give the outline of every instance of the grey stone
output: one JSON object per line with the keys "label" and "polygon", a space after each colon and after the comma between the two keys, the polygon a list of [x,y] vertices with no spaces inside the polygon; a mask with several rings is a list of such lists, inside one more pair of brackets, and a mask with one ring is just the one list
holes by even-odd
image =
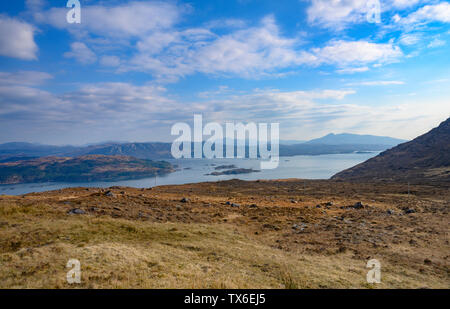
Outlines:
{"label": "grey stone", "polygon": [[365,208],[365,207],[362,202],[358,202],[354,204],[353,207],[355,209],[361,209]]}
{"label": "grey stone", "polygon": [[81,215],[86,213],[85,211],[81,209],[75,208],[76,209],[72,209],[68,211],[68,214],[72,214]]}

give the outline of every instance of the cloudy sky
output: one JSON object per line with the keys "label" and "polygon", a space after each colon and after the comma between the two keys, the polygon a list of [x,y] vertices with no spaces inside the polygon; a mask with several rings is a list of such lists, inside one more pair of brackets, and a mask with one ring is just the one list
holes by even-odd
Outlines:
{"label": "cloudy sky", "polygon": [[0,142],[23,141],[53,144],[81,144],[108,141],[171,141],[170,127],[177,122],[193,122],[193,114],[202,114],[205,122],[280,122],[281,139],[303,140],[341,132],[382,135],[410,139],[431,129],[450,116],[450,2],[441,0],[381,0],[381,23],[375,23],[366,15],[374,0],[289,0],[139,1],[110,0],[106,1],[81,0],[81,24],[67,23],[67,0],[17,0],[0,2]]}

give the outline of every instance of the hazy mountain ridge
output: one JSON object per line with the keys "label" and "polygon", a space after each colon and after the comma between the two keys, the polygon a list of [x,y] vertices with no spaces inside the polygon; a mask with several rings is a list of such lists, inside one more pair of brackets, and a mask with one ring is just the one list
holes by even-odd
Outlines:
{"label": "hazy mountain ridge", "polygon": [[323,137],[306,142],[306,144],[313,144],[336,145],[382,145],[395,146],[402,143],[406,142],[406,140],[383,136],[366,135],[350,134],[346,133],[340,134],[336,134],[332,133]]}
{"label": "hazy mountain ridge", "polygon": [[361,164],[337,174],[332,179],[348,180],[355,181],[397,181],[419,182],[430,181],[450,181],[450,118],[431,131],[409,142],[400,145],[382,153],[379,155]]}
{"label": "hazy mountain ridge", "polygon": [[[171,159],[171,143],[155,142],[150,142],[146,143],[105,143],[86,146],[55,146],[26,143],[14,143],[0,144],[0,159],[6,160],[10,157],[33,157],[58,156],[75,157],[85,155],[121,155],[130,156],[142,159]],[[358,152],[359,151],[383,151],[403,141],[387,137],[380,137],[368,135],[342,134],[338,135],[331,134],[322,138],[303,143],[300,142],[296,144],[289,140],[285,145],[282,140],[280,143],[280,156],[308,155],[338,154]]]}

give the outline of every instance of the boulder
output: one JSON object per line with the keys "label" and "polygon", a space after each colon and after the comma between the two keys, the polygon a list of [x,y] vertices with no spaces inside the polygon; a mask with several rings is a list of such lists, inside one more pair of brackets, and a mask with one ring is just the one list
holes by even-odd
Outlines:
{"label": "boulder", "polygon": [[76,208],[69,210],[68,213],[69,214],[82,215],[87,213],[84,210]]}

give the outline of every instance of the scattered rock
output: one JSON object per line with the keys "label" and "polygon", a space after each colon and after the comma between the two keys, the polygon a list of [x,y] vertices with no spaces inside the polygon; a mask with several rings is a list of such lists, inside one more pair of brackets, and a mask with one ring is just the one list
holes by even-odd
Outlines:
{"label": "scattered rock", "polygon": [[138,213],[138,218],[148,219],[149,217],[149,216],[141,212]]}
{"label": "scattered rock", "polygon": [[417,245],[417,241],[413,240],[415,239],[410,239],[409,242],[409,244],[413,246]]}
{"label": "scattered rock", "polygon": [[255,204],[251,204],[250,206],[249,204],[249,208],[257,208],[259,207]]}
{"label": "scattered rock", "polygon": [[339,253],[345,253],[347,250],[347,248],[343,246],[340,246],[337,251]]}
{"label": "scattered rock", "polygon": [[182,198],[180,201],[180,202],[185,203],[187,203],[191,201],[187,198]]}
{"label": "scattered rock", "polygon": [[405,212],[405,214],[410,214],[415,213],[417,212],[413,209],[406,209]]}
{"label": "scattered rock", "polygon": [[68,214],[71,214],[82,215],[87,213],[85,211],[81,209],[75,208],[76,209],[72,209],[68,211]]}
{"label": "scattered rock", "polygon": [[240,206],[240,204],[234,203],[233,204],[232,202],[231,207],[234,207],[239,208]]}
{"label": "scattered rock", "polygon": [[293,224],[292,229],[300,231],[302,231],[307,228],[308,228],[307,224],[303,223],[298,223],[300,224]]}
{"label": "scattered rock", "polygon": [[387,213],[388,215],[392,215],[396,213],[393,211],[394,210],[389,209],[388,208]]}
{"label": "scattered rock", "polygon": [[181,211],[183,209],[182,206],[178,205],[177,204],[176,209],[177,211]]}
{"label": "scattered rock", "polygon": [[112,191],[108,191],[103,195],[110,197],[114,197],[115,196],[113,192]]}
{"label": "scattered rock", "polygon": [[316,205],[316,208],[321,208],[321,205]]}
{"label": "scattered rock", "polygon": [[424,260],[424,264],[427,265],[431,265],[432,261],[427,258],[427,259]]}
{"label": "scattered rock", "polygon": [[325,206],[330,207],[334,205],[334,203],[332,202],[327,202],[325,205]]}
{"label": "scattered rock", "polygon": [[277,231],[281,230],[280,229],[279,227],[271,224],[264,224],[263,227],[267,229],[271,229]]}
{"label": "scattered rock", "polygon": [[122,209],[117,207],[112,208],[117,211],[122,211]]}
{"label": "scattered rock", "polygon": [[365,208],[365,206],[362,202],[358,202],[354,204],[353,207],[355,209],[361,209]]}

